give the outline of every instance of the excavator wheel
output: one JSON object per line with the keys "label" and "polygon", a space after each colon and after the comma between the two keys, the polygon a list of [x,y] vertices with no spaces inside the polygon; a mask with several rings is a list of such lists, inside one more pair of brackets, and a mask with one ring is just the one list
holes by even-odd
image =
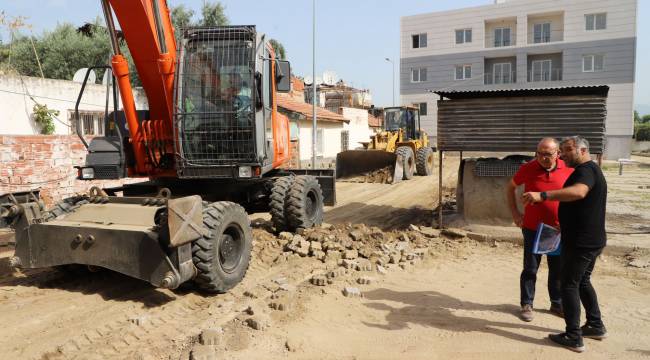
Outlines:
{"label": "excavator wheel", "polygon": [[288,192],[294,180],[294,176],[286,176],[275,179],[270,196],[270,208],[271,220],[276,231],[279,232],[288,230],[289,226],[286,211],[286,200]]}
{"label": "excavator wheel", "polygon": [[194,279],[194,283],[202,290],[212,293],[223,293],[237,285],[243,278],[249,266],[252,246],[252,231],[248,215],[243,207],[235,203],[224,201],[209,204],[203,208],[203,224],[210,234],[193,241],[192,246],[193,262],[197,269],[197,275]]}
{"label": "excavator wheel", "polygon": [[417,174],[421,176],[428,176],[433,173],[434,163],[434,155],[433,150],[429,147],[424,147],[417,150],[416,158],[416,162]]}
{"label": "excavator wheel", "polygon": [[396,149],[395,153],[402,156],[403,162],[403,177],[407,180],[412,178],[415,172],[416,168],[415,160],[413,151],[411,147],[405,146],[401,146]]}
{"label": "excavator wheel", "polygon": [[309,228],[322,223],[324,210],[322,189],[315,176],[305,175],[300,176],[296,176],[294,181],[290,188],[286,201],[286,212],[289,225],[291,229],[295,230],[301,228]]}

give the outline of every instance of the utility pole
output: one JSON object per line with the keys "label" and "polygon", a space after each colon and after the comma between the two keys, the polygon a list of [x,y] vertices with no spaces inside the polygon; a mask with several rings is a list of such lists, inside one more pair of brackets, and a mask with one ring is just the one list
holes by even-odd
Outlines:
{"label": "utility pole", "polygon": [[312,93],[313,113],[312,136],[312,169],[316,169],[316,148],[317,126],[316,103],[316,97],[317,93],[316,88],[316,69],[315,65],[316,61],[316,0],[313,0],[313,49],[312,74]]}
{"label": "utility pole", "polygon": [[393,108],[395,105],[395,65],[393,61],[389,58],[388,57],[384,59],[392,64],[392,96]]}

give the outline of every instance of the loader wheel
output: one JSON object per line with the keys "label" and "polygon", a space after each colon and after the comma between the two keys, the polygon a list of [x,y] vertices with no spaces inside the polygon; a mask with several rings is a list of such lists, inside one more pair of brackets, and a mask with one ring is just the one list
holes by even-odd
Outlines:
{"label": "loader wheel", "polygon": [[290,188],[286,200],[286,210],[287,218],[290,228],[294,230],[301,228],[310,228],[316,225],[320,225],[323,220],[323,199],[322,190],[315,176],[305,175],[303,176],[296,176],[293,183]]}
{"label": "loader wheel", "polygon": [[294,180],[294,176],[286,176],[275,179],[270,196],[270,208],[271,220],[276,231],[279,232],[287,230],[289,226],[286,214],[286,198],[289,190]]}
{"label": "loader wheel", "polygon": [[433,150],[429,147],[423,147],[418,150],[416,156],[416,162],[417,174],[421,176],[428,176],[433,173],[434,163],[434,155]]}
{"label": "loader wheel", "polygon": [[411,147],[405,146],[401,146],[396,149],[395,153],[402,156],[403,160],[403,177],[407,180],[412,178],[415,172],[416,168],[415,160],[413,151]]}
{"label": "loader wheel", "polygon": [[248,268],[250,262],[252,243],[252,232],[248,215],[243,207],[235,203],[224,201],[209,204],[203,208],[203,224],[210,234],[194,241],[192,245],[193,262],[197,269],[197,275],[194,279],[194,283],[202,290],[212,293],[223,293],[237,285],[243,278]]}

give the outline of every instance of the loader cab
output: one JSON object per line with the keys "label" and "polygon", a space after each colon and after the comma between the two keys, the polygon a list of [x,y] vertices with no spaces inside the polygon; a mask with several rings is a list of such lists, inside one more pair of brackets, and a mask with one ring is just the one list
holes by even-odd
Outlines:
{"label": "loader cab", "polygon": [[389,107],[384,109],[384,128],[388,131],[396,131],[401,129],[404,137],[403,141],[411,140],[415,140],[419,138],[420,128],[420,123],[419,110],[414,107],[407,107]]}

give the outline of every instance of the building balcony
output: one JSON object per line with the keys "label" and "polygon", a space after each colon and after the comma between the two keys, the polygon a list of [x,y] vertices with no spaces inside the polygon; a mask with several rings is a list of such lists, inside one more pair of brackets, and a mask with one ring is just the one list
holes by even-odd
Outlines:
{"label": "building balcony", "polygon": [[562,81],[563,77],[562,70],[564,69],[552,69],[548,70],[532,70],[528,72],[528,76],[527,81],[530,82],[539,82],[558,81]]}
{"label": "building balcony", "polygon": [[516,83],[517,79],[516,72],[506,72],[502,73],[484,73],[484,85],[512,84]]}
{"label": "building balcony", "polygon": [[552,13],[534,14],[528,15],[527,20],[527,42],[529,45],[536,44],[542,44],[563,41],[564,39],[564,12],[550,12]]}
{"label": "building balcony", "polygon": [[515,46],[517,42],[517,21],[516,17],[508,17],[510,18],[491,19],[485,21],[485,48],[493,48]]}

